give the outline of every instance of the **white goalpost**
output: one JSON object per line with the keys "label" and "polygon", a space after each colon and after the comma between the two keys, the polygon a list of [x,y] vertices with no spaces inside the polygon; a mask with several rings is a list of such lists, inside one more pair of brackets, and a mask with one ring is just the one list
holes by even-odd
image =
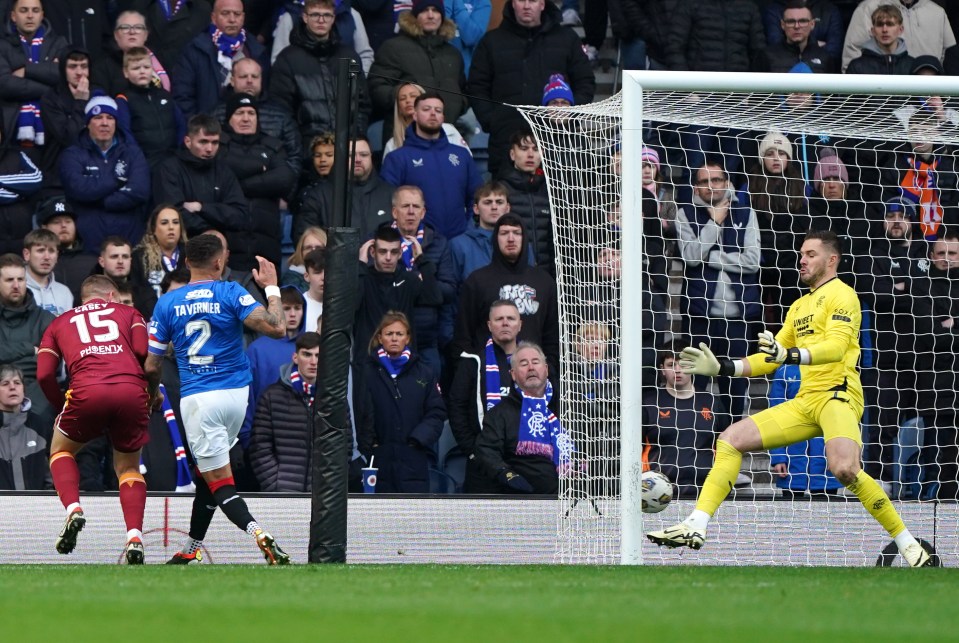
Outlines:
{"label": "white goalpost", "polygon": [[[564,108],[522,107],[541,147],[554,224],[562,340],[562,421],[574,440],[584,472],[562,480],[556,562],[623,564],[873,564],[890,539],[852,496],[833,486],[812,443],[806,452],[746,456],[741,480],[711,524],[708,543],[700,552],[660,550],[645,540],[644,530],[674,523],[688,513],[711,461],[711,447],[698,440],[671,445],[677,461],[655,461],[666,454],[649,410],[680,418],[682,403],[663,407],[654,348],[672,339],[702,336],[702,327],[730,329],[716,340],[734,347],[742,344],[736,330],[779,326],[799,286],[793,253],[809,227],[835,229],[844,243],[843,279],[851,281],[864,303],[861,369],[866,398],[863,432],[865,468],[886,488],[912,533],[935,546],[945,565],[957,563],[956,454],[956,393],[942,349],[950,341],[941,323],[951,312],[947,281],[959,278],[959,257],[935,262],[936,238],[959,229],[959,174],[953,152],[959,145],[959,115],[948,97],[959,96],[959,78],[625,71],[622,92],[600,103]],[[726,171],[732,196],[756,214],[758,236],[734,256],[725,248],[715,261],[736,278],[718,314],[715,300],[701,313],[690,288],[695,261],[688,218],[697,206],[696,172],[704,160],[718,158]],[[642,514],[640,479],[644,468],[668,470],[680,494],[663,513]],[[764,382],[752,382],[745,393],[698,381],[696,388],[744,415],[775,403]],[[909,217],[899,227],[911,231],[903,277],[880,274],[888,259],[902,247],[892,228],[898,207]],[[657,164],[658,183],[643,187],[643,162]],[[652,201],[662,221],[654,227],[644,215],[644,201]],[[745,296],[755,274],[759,309]],[[782,150],[782,169],[759,153]],[[834,198],[827,182],[843,183],[842,197]],[[897,342],[893,362],[886,351],[891,337]],[[743,339],[755,353],[755,335]],[[782,460],[786,475],[770,468]],[[603,345],[591,354],[590,342]]]}

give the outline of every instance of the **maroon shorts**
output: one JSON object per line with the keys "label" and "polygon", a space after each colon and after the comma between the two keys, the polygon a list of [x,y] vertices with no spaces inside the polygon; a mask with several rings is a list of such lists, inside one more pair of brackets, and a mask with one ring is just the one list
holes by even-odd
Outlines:
{"label": "maroon shorts", "polygon": [[148,425],[150,414],[145,387],[129,383],[113,383],[108,385],[88,386],[78,389],[72,389],[67,392],[67,400],[56,422],[56,429],[73,441],[85,443],[106,433],[116,451],[128,453],[135,452],[149,441]]}

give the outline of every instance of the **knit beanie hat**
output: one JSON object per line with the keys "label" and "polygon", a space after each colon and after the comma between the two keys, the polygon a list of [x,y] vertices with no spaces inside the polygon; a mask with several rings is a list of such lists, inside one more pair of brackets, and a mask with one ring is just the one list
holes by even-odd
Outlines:
{"label": "knit beanie hat", "polygon": [[823,179],[827,177],[838,177],[843,184],[849,184],[849,178],[848,171],[843,161],[831,150],[833,153],[820,158],[815,167],[813,177],[814,188],[818,192],[822,193],[822,187]]}
{"label": "knit beanie hat", "polygon": [[414,17],[417,16],[428,7],[434,7],[440,14],[444,14],[445,10],[443,0],[413,0],[411,12]]}
{"label": "knit beanie hat", "polygon": [[641,162],[649,163],[656,168],[658,173],[660,169],[660,158],[658,152],[654,149],[650,147],[644,146],[641,152]]}
{"label": "knit beanie hat", "polygon": [[548,105],[550,101],[557,99],[566,99],[570,105],[575,104],[573,93],[570,87],[567,83],[563,74],[556,73],[550,76],[549,81],[544,88],[544,92],[542,100],[542,106]]}
{"label": "knit beanie hat", "polygon": [[87,124],[94,117],[101,114],[107,114],[116,119],[118,114],[118,106],[114,99],[105,95],[99,95],[92,98],[88,101],[85,107],[85,115]]}
{"label": "knit beanie hat", "polygon": [[227,99],[225,105],[225,121],[227,124],[236,111],[242,107],[252,107],[258,114],[258,110],[255,99],[252,95],[244,93],[233,93]]}
{"label": "knit beanie hat", "polygon": [[771,130],[761,141],[759,147],[759,157],[763,158],[769,150],[778,150],[784,153],[789,159],[793,159],[793,152],[791,143],[785,135],[776,130]]}

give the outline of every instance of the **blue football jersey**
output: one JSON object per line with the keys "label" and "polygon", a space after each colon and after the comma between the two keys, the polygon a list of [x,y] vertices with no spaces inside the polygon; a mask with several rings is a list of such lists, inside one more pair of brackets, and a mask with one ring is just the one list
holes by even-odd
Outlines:
{"label": "blue football jersey", "polygon": [[185,396],[202,392],[245,387],[251,382],[251,371],[244,347],[243,332],[243,320],[261,304],[241,286],[233,282],[201,280],[162,295],[155,308],[150,326],[149,351],[154,354],[164,355],[168,344],[173,344],[181,381],[181,394]]}

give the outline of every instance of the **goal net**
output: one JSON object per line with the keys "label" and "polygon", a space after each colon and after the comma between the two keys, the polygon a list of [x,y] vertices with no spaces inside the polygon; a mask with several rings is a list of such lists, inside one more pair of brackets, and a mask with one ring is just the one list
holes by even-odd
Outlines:
{"label": "goal net", "polygon": [[[672,524],[688,515],[713,459],[716,434],[731,422],[794,396],[799,384],[798,366],[765,378],[690,378],[673,368],[675,353],[690,342],[707,342],[720,356],[741,357],[757,351],[756,333],[779,330],[790,303],[803,293],[798,250],[809,229],[833,229],[844,250],[838,274],[859,293],[863,313],[859,367],[865,401],[862,430],[864,468],[886,489],[913,534],[935,546],[945,565],[956,561],[959,524],[957,513],[956,355],[959,351],[959,172],[953,154],[959,140],[958,84],[946,78],[625,72],[624,91],[600,103],[564,108],[522,108],[542,150],[553,218],[562,338],[562,422],[574,440],[581,470],[562,479],[557,562],[873,565],[891,539],[827,470],[821,437],[784,449],[745,455],[737,484],[710,524],[708,544],[699,552],[658,549],[643,538],[643,531]],[[647,469],[663,471],[674,483],[674,500],[661,514],[640,514],[640,475]]]}

